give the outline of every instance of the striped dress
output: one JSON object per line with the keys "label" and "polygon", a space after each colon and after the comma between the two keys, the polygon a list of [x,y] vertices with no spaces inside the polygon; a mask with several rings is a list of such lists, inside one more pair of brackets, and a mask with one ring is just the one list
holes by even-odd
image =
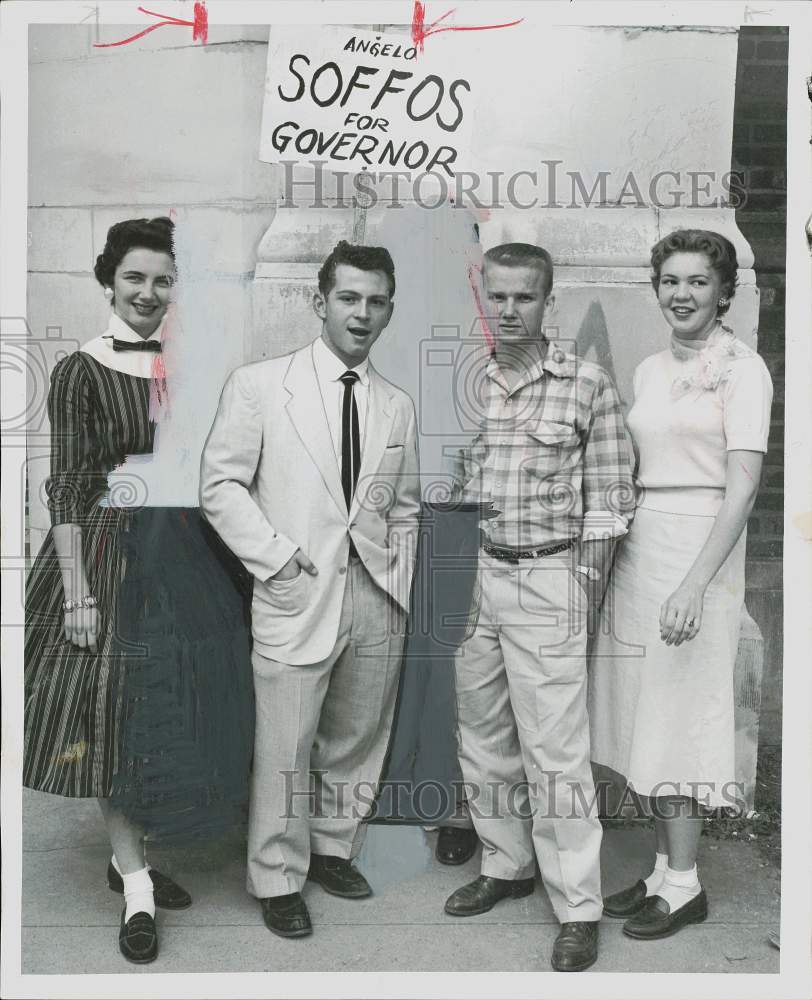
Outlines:
{"label": "striped dress", "polygon": [[253,729],[253,704],[245,573],[195,509],[107,506],[107,475],[130,455],[147,455],[152,451],[155,428],[148,417],[150,380],[114,370],[78,351],[61,360],[54,369],[48,403],[52,438],[51,473],[46,488],[52,524],[78,524],[81,528],[83,562],[89,586],[98,601],[99,631],[97,652],[80,648],[64,640],[63,585],[51,531],[36,559],[26,586],[24,785],[64,796],[109,798],[155,835],[186,834],[233,820],[246,798]]}

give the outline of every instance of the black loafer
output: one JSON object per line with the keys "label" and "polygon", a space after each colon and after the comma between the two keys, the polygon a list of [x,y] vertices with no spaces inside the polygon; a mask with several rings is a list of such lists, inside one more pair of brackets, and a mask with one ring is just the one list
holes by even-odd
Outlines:
{"label": "black loafer", "polygon": [[615,893],[604,899],[603,904],[603,911],[607,916],[619,918],[626,918],[640,911],[645,905],[647,897],[647,888],[644,880],[638,880],[633,886]]}
{"label": "black loafer", "polygon": [[563,922],[555,943],[551,958],[551,964],[554,970],[562,972],[575,972],[582,971],[594,964],[598,956],[598,921],[584,921],[580,922]]}
{"label": "black loafer", "polygon": [[344,898],[357,899],[372,896],[372,890],[364,876],[353,867],[351,860],[332,856],[312,854],[307,878],[316,882],[329,893]]}
{"label": "black loafer", "polygon": [[622,929],[626,935],[639,940],[653,940],[670,936],[686,925],[704,921],[708,914],[707,898],[704,889],[699,894],[682,906],[672,912],[667,901],[658,895],[650,896],[642,910],[627,920]]}
{"label": "black loafer", "polygon": [[479,841],[475,829],[471,828],[449,827],[441,827],[438,836],[435,853],[436,859],[444,865],[460,865],[471,859],[475,853]]}
{"label": "black loafer", "polygon": [[[153,885],[155,905],[162,908],[176,910],[188,908],[192,902],[190,894],[167,876],[151,868],[149,874]],[[113,866],[111,861],[108,866],[107,875],[108,886],[113,891],[120,894],[124,894],[124,885],[122,877]]]}
{"label": "black loafer", "polygon": [[534,892],[534,879],[509,880],[480,875],[477,879],[455,891],[446,901],[444,909],[447,914],[455,916],[471,916],[488,912],[497,903],[506,898],[516,899],[526,897]]}
{"label": "black loafer", "polygon": [[157,933],[154,918],[142,910],[134,914],[129,920],[125,922],[126,907],[122,912],[119,939],[119,946],[122,954],[127,961],[137,964],[143,964],[151,962],[158,956],[158,944]]}
{"label": "black loafer", "polygon": [[260,899],[264,923],[269,930],[279,936],[289,938],[306,936],[312,933],[312,926],[308,909],[300,893],[293,893]]}

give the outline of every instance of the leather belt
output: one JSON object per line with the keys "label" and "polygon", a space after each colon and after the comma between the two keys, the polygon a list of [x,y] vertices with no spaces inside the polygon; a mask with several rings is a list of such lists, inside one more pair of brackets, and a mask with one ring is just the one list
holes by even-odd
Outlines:
{"label": "leather belt", "polygon": [[522,559],[533,559],[566,551],[572,547],[575,540],[573,539],[566,542],[534,549],[517,549],[494,545],[483,533],[481,537],[481,547],[486,554],[496,559],[512,563],[517,563]]}

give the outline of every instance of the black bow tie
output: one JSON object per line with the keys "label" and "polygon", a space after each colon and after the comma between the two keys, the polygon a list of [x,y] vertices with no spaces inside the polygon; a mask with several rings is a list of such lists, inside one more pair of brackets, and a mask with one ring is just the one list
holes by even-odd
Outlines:
{"label": "black bow tie", "polygon": [[114,351],[134,351],[158,353],[162,353],[162,342],[153,340],[145,340],[134,342],[120,340],[113,337],[112,342]]}

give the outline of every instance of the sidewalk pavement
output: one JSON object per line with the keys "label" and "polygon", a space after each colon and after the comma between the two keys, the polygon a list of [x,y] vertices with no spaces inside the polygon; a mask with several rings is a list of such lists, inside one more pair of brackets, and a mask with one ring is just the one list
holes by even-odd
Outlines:
{"label": "sidewalk pavement", "polygon": [[[371,825],[358,865],[373,886],[375,896],[363,901],[338,900],[309,882],[304,891],[314,925],[314,935],[300,940],[282,940],[265,930],[258,903],[246,894],[243,830],[213,843],[152,848],[149,862],[177,879],[193,895],[194,905],[184,912],[158,911],[160,951],[157,961],[144,967],[128,964],[118,952],[118,932],[123,900],[108,889],[105,874],[110,852],[97,804],[92,800],[72,800],[24,790],[23,845],[22,972],[31,974],[224,972],[426,970],[549,971],[549,956],[558,926],[540,882],[533,897],[501,903],[488,914],[464,919],[444,915],[443,903],[452,890],[478,876],[478,855],[462,867],[438,865],[433,856],[436,835],[414,826]],[[778,973],[780,955],[767,941],[779,922],[779,872],[764,864],[755,844],[703,839],[698,867],[711,904],[708,920],[661,941],[637,942],[622,935],[620,921],[603,918],[599,959],[589,972],[692,972]],[[652,851],[650,830],[612,829],[605,832],[603,852],[604,893],[608,894],[636,881]]]}

